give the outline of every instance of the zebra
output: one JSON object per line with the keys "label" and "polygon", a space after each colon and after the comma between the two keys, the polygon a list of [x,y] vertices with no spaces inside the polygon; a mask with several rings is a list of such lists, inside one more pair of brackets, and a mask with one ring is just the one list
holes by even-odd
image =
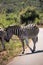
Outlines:
{"label": "zebra", "polygon": [[[23,55],[25,50],[24,45],[24,39],[26,42],[26,44],[33,54],[33,52],[34,52],[36,47],[36,43],[38,40],[38,36],[39,30],[38,26],[34,25],[31,24],[31,25],[24,26],[16,25],[6,27],[4,31],[6,32],[6,36],[4,36],[4,40],[7,42],[9,42],[12,36],[13,35],[17,35],[19,38],[22,44],[22,47],[23,49],[22,53]],[[30,39],[32,39],[33,43],[34,44],[33,49],[29,46],[28,41]]]}

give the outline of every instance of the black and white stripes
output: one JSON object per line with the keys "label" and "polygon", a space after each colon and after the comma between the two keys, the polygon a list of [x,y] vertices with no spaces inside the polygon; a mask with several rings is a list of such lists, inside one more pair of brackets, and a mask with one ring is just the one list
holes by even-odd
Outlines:
{"label": "black and white stripes", "polygon": [[21,38],[24,39],[29,38],[27,39],[35,37],[38,35],[39,29],[36,25],[30,25],[32,26],[29,25],[25,26],[13,25],[15,26],[10,26],[5,29],[7,30],[5,30],[7,34],[7,39],[8,37],[10,41],[10,39],[12,36],[13,35],[17,35],[21,40]]}

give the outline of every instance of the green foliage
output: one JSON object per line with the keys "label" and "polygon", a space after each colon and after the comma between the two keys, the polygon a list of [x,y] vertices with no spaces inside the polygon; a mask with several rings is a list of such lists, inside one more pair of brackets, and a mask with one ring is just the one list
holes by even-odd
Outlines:
{"label": "green foliage", "polygon": [[9,13],[7,14],[14,12],[13,9],[9,9],[9,7],[6,11],[6,13]]}
{"label": "green foliage", "polygon": [[36,7],[36,9],[40,11],[41,9],[43,12],[42,8],[43,10],[43,6],[40,7],[40,5],[43,5],[43,2],[41,2],[38,0],[0,0],[0,12],[2,13],[6,12],[10,13],[13,12],[18,13],[23,9],[29,6],[31,7],[32,6]]}
{"label": "green foliage", "polygon": [[38,26],[40,24],[40,20],[36,18],[35,22]]}
{"label": "green foliage", "polygon": [[24,23],[28,24],[28,22],[29,20],[30,22],[29,23],[33,22],[31,23],[34,23],[36,18],[40,19],[39,18],[39,14],[35,8],[33,7],[27,7],[27,8],[23,10],[20,14],[20,19],[22,23]]}
{"label": "green foliage", "polygon": [[[22,11],[22,13],[24,13],[24,11],[26,11],[28,9],[28,5],[30,10],[33,10],[34,8],[36,8],[36,10],[40,11],[41,10],[43,11],[43,7],[42,8],[40,7],[40,1],[39,0],[20,0],[20,1],[19,0],[0,0],[0,22],[3,23],[3,24],[5,27],[11,25],[11,24],[19,24],[20,23],[20,18],[19,17],[20,17],[19,14]],[[31,12],[30,13],[27,13],[25,15],[22,15],[26,17],[31,16]],[[26,15],[26,16],[25,15]]]}
{"label": "green foliage", "polygon": [[[1,13],[0,16],[0,23],[1,23],[6,27],[10,25],[17,24],[18,23],[18,19],[17,15],[13,13],[7,14],[6,13],[4,14]],[[0,24],[0,26],[1,26],[1,25]]]}

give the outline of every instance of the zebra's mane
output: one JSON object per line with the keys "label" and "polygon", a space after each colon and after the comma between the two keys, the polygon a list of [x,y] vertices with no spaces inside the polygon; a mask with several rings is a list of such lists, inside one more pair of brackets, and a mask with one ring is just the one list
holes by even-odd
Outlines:
{"label": "zebra's mane", "polygon": [[11,25],[7,27],[6,26],[5,30],[6,32],[9,28],[13,29],[16,28],[20,28],[20,25]]}
{"label": "zebra's mane", "polygon": [[21,26],[22,29],[29,29],[27,30],[34,29],[36,26],[38,29],[38,26],[34,24],[33,26],[33,24],[29,24],[25,26]]}

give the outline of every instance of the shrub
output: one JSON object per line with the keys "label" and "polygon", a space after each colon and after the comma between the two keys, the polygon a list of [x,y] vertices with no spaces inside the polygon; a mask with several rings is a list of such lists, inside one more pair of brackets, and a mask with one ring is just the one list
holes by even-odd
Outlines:
{"label": "shrub", "polygon": [[25,23],[26,23],[26,25],[29,23],[34,23],[35,19],[38,18],[39,20],[39,14],[34,7],[27,7],[27,8],[23,10],[20,14],[20,20],[22,24]]}

